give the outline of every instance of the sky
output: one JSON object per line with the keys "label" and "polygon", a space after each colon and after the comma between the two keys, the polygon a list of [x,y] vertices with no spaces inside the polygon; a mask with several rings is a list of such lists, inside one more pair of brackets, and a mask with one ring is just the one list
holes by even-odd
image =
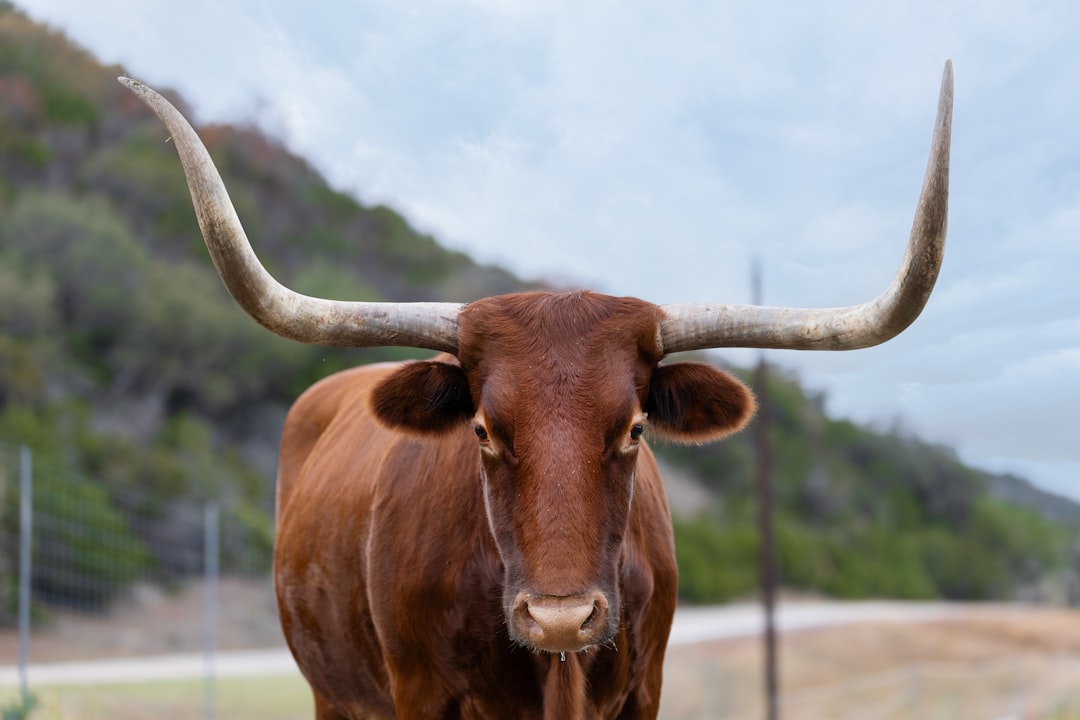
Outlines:
{"label": "sky", "polygon": [[[311,161],[338,188],[367,203],[386,203],[444,244],[522,275],[657,302],[750,303],[750,265],[760,263],[766,304],[807,307],[859,304],[885,289],[902,258],[925,168],[942,69],[951,57],[956,87],[948,242],[936,290],[915,325],[882,347],[841,353],[770,351],[767,358],[826,396],[829,414],[953,446],[963,460],[986,470],[1016,472],[1048,490],[1080,498],[1080,352],[1080,5],[1068,0],[870,3],[852,0],[820,3],[574,0],[434,0],[298,3],[293,0],[86,0],[15,0],[18,7],[151,86],[175,88],[190,102],[195,122],[252,121]],[[757,351],[717,351],[729,362],[749,365]]]}

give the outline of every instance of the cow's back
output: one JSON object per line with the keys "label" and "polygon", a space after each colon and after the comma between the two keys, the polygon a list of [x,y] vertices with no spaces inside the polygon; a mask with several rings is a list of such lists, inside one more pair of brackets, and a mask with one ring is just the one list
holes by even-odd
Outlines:
{"label": "cow's back", "polygon": [[[496,553],[486,534],[474,439],[466,426],[441,437],[426,437],[389,430],[374,418],[370,406],[371,391],[402,364],[386,363],[346,370],[324,379],[304,393],[289,412],[283,432],[278,479],[274,572],[279,611],[285,636],[320,705],[337,707],[347,717],[394,717],[390,672],[400,658],[417,659],[419,645],[440,677],[430,677],[424,692],[439,702],[438,685],[469,670],[445,658],[445,645],[454,633],[498,634],[501,622],[497,604],[488,608],[499,582]],[[450,614],[467,618],[467,628],[439,620]],[[480,605],[474,614],[465,609],[471,602]]]}
{"label": "cow's back", "polygon": [[351,700],[361,716],[394,717],[388,681],[366,598],[366,547],[379,468],[385,460],[393,434],[378,424],[369,411],[370,390],[399,365],[389,363],[365,366],[337,373],[315,384],[299,398],[287,416],[282,439],[277,486],[277,510],[274,569],[279,612],[287,641],[321,705],[329,698]]}
{"label": "cow's back", "polygon": [[[362,366],[336,373],[320,381],[303,393],[290,410],[284,426],[280,454],[277,487],[278,522],[294,496],[327,491],[320,483],[347,471],[350,463],[362,463],[383,454],[378,439],[390,434],[376,422],[369,409],[370,393],[375,386],[401,365],[395,362]],[[334,442],[335,437],[371,434],[373,443],[353,443],[347,449]],[[353,485],[352,490],[361,489]],[[344,449],[353,451],[345,454]]]}

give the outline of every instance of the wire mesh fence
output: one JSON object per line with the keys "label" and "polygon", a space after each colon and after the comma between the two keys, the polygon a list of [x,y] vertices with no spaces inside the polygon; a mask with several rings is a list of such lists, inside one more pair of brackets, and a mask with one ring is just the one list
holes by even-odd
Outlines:
{"label": "wire mesh fence", "polygon": [[[201,641],[205,668],[203,717],[214,717],[213,680],[220,614],[219,576],[223,569],[232,578],[265,578],[270,564],[270,541],[259,529],[269,525],[251,522],[217,499],[194,497],[163,497],[133,487],[117,491],[72,468],[63,459],[0,445],[0,629],[8,628],[0,647],[8,647],[17,631],[19,651],[0,663],[18,662],[21,706],[28,709],[31,696],[27,675],[28,663],[113,654],[118,646],[101,633],[70,633],[56,638],[57,624],[83,621],[132,632],[122,621],[123,614],[139,604],[138,597],[180,595],[192,585],[200,586],[201,604],[195,624],[191,618],[164,618],[167,623],[177,619],[177,626],[140,629],[139,636],[171,637],[174,632],[188,635],[184,640],[127,643],[132,655],[193,646]],[[40,638],[53,639],[38,647]]]}
{"label": "wire mesh fence", "polygon": [[13,625],[16,621],[18,581],[18,560],[20,550],[18,540],[18,496],[13,484],[17,482],[18,474],[18,463],[16,454],[6,451],[4,446],[0,444],[0,627]]}
{"label": "wire mesh fence", "polygon": [[[33,523],[31,584],[36,620],[45,623],[51,610],[63,608],[89,613],[104,612],[142,582],[167,589],[201,577],[206,565],[206,514],[209,503],[222,506],[215,559],[224,573],[253,576],[269,571],[271,540],[239,518],[225,501],[198,497],[162,497],[131,487],[112,492],[91,477],[71,470],[67,464],[49,456],[35,455],[32,462],[32,517]],[[4,599],[2,621],[10,624],[12,617],[12,587],[16,579],[12,560],[18,546],[20,489],[17,480],[19,451],[0,446],[0,540],[5,550],[0,571]]]}

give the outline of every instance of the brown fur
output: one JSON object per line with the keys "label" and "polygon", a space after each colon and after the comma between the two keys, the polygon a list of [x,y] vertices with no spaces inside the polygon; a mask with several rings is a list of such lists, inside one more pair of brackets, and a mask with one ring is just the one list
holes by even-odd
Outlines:
{"label": "brown fur", "polygon": [[[646,412],[650,430],[681,441],[710,441],[741,427],[754,409],[750,393],[731,377],[704,365],[659,366],[656,332],[662,312],[641,300],[575,293],[502,296],[471,304],[461,313],[458,358],[443,356],[427,363],[370,366],[333,375],[300,397],[286,421],[281,453],[275,578],[283,627],[293,653],[315,693],[317,718],[653,718],[658,710],[663,657],[676,600],[677,581],[670,519],[662,483],[649,447],[629,437]],[[524,592],[557,598],[589,591],[601,591],[611,606],[597,644],[565,657],[536,649],[512,622],[514,598]]]}

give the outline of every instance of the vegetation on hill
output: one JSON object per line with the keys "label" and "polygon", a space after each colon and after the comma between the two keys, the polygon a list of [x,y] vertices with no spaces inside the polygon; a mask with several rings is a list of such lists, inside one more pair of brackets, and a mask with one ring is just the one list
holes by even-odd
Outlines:
{"label": "vegetation on hill", "polygon": [[[795,380],[773,370],[768,381],[777,504],[777,544],[782,583],[790,589],[821,592],[838,597],[948,598],[953,599],[1068,598],[1066,571],[1072,561],[1071,547],[1080,527],[1071,502],[1057,497],[1052,517],[1043,512],[1051,497],[1014,478],[990,475],[963,465],[949,449],[932,445],[899,431],[879,432],[825,416],[823,396],[809,397]],[[676,518],[677,549],[683,574],[682,595],[689,600],[715,601],[752,593],[755,589],[757,541],[754,505],[751,434],[746,432],[718,445],[660,450],[671,463],[692,469],[709,484],[720,501],[688,517]],[[1042,500],[1044,505],[1001,501],[1001,487],[1013,488],[1019,500],[1021,487]]]}
{"label": "vegetation on hill", "polygon": [[[91,574],[103,559],[86,539],[109,534],[111,559],[123,556],[127,580],[150,573],[167,580],[193,568],[167,565],[161,548],[178,540],[172,528],[212,497],[267,562],[277,438],[287,406],[305,387],[335,370],[372,360],[411,357],[414,351],[395,349],[345,350],[305,346],[278,338],[258,327],[232,302],[216,277],[200,237],[179,164],[158,121],[114,79],[122,70],[108,67],[0,0],[0,446],[29,445],[44,472],[35,501],[63,515],[73,499],[83,512],[54,541],[79,549]],[[1064,568],[1078,513],[1029,511],[994,499],[987,489],[1021,486],[972,471],[945,450],[896,433],[879,433],[828,418],[791,378],[775,377],[773,398],[779,495],[780,552],[786,585],[847,597],[872,595],[973,598],[1008,597]],[[369,207],[331,188],[310,166],[252,127],[214,126],[200,129],[262,259],[279,279],[302,292],[341,299],[465,300],[531,287],[508,273],[445,250],[388,207]],[[676,519],[684,598],[710,602],[753,592],[755,552],[749,437],[703,448],[660,448],[667,460],[701,478],[716,499],[695,515]],[[93,603],[106,604],[118,587],[76,588],[37,578],[36,590],[56,600],[91,591]],[[0,521],[10,527],[15,521],[13,492],[0,498]],[[0,559],[0,606],[10,597],[11,567]],[[0,457],[0,487],[11,467]],[[153,524],[136,521],[150,512]]]}

